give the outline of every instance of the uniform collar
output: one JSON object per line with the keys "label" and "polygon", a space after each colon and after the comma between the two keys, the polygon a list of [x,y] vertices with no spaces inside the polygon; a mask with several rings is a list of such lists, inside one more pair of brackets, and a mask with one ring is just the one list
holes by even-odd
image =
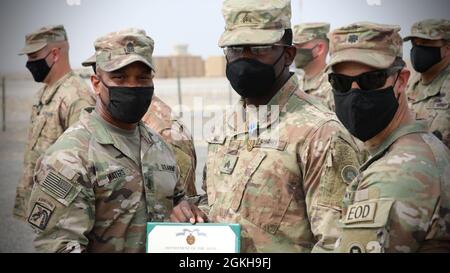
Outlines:
{"label": "uniform collar", "polygon": [[407,135],[417,133],[427,133],[427,127],[425,123],[426,122],[415,121],[405,124],[399,127],[395,130],[386,138],[384,142],[374,149],[370,150],[369,151],[372,156],[361,168],[361,172],[366,169],[375,161],[382,157],[389,148],[400,138]]}
{"label": "uniform collar", "polygon": [[[114,140],[109,132],[105,126],[95,118],[92,115],[96,108],[92,107],[89,107],[82,110],[80,117],[80,121],[94,137],[99,144],[108,145],[113,145],[119,149],[115,144]],[[144,139],[148,144],[152,144],[155,142],[151,133],[150,133],[142,122],[138,122],[138,128],[140,133],[141,139]]]}
{"label": "uniform collar", "polygon": [[427,99],[435,96],[441,93],[441,90],[443,86],[443,82],[447,79],[450,74],[450,63],[445,69],[441,71],[439,75],[431,82],[427,85],[421,84],[421,74],[419,73],[415,74],[412,79],[412,83],[410,88],[410,92],[408,95],[409,100],[413,101],[413,105]]}
{"label": "uniform collar", "polygon": [[75,75],[73,71],[70,71],[53,84],[50,86],[45,86],[42,90],[41,94],[40,95],[40,100],[41,104],[45,105],[49,103],[52,99],[54,95],[61,85],[69,78]]}
{"label": "uniform collar", "polygon": [[[233,133],[233,135],[237,135],[243,133],[249,133],[248,127],[253,128],[259,127],[259,129],[265,129],[267,128],[278,120],[281,112],[285,107],[287,103],[292,96],[299,88],[299,82],[297,77],[293,72],[289,79],[274,97],[270,100],[268,104],[260,106],[260,108],[267,106],[267,112],[265,116],[258,115],[257,119],[251,119],[256,121],[257,124],[248,124],[247,120],[246,113],[244,106],[244,99],[242,99],[232,108],[232,112],[227,116],[226,121],[228,127]],[[272,106],[279,106],[277,107],[270,107]]]}
{"label": "uniform collar", "polygon": [[312,78],[308,79],[305,76],[304,81],[304,91],[307,92],[311,90],[315,90],[318,89],[326,78],[327,74],[326,73],[326,69],[323,69],[322,71]]}

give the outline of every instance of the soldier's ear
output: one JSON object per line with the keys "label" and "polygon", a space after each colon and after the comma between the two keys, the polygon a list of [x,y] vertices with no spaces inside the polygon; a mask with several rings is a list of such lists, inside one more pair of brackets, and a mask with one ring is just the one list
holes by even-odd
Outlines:
{"label": "soldier's ear", "polygon": [[58,62],[61,56],[61,48],[52,48],[51,52],[52,58],[53,56],[53,61],[54,63]]}
{"label": "soldier's ear", "polygon": [[293,46],[290,46],[285,49],[285,62],[286,66],[290,66],[293,62],[295,58],[297,49]]}
{"label": "soldier's ear", "polygon": [[447,42],[445,46],[442,49],[443,53],[442,51],[442,57],[445,58],[449,56],[450,56],[450,42]]}
{"label": "soldier's ear", "polygon": [[317,53],[317,56],[322,56],[322,55],[326,54],[326,52],[327,46],[325,41],[320,40],[317,44],[317,50],[316,48]]}
{"label": "soldier's ear", "polygon": [[101,91],[101,82],[97,75],[91,75],[90,79],[94,92],[95,95],[99,96]]}
{"label": "soldier's ear", "polygon": [[410,76],[410,72],[407,68],[403,68],[400,72],[396,85],[396,89],[398,93],[405,93],[406,91],[407,84],[409,80]]}

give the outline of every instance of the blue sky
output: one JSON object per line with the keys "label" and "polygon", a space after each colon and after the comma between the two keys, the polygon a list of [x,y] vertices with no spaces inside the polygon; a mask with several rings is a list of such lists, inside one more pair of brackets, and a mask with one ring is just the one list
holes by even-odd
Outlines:
{"label": "blue sky", "polygon": [[[68,32],[71,48],[70,54],[72,66],[77,69],[83,60],[93,54],[93,42],[97,37],[109,32],[129,27],[143,28],[156,42],[155,55],[167,55],[171,53],[174,45],[180,43],[189,44],[189,51],[193,54],[204,56],[223,54],[217,45],[217,41],[224,28],[221,7],[222,0],[1,0],[0,7],[0,73],[25,71],[25,57],[20,57],[16,54],[23,45],[25,35],[41,26],[51,24],[64,24]],[[412,23],[419,20],[429,18],[448,18],[450,1],[445,0],[292,0],[292,23],[315,21],[329,21],[333,28],[354,22],[363,20],[402,25],[402,35],[407,34]]]}

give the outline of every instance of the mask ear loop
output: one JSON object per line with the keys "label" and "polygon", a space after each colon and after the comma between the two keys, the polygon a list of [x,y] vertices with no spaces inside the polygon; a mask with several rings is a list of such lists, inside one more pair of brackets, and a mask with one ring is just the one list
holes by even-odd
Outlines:
{"label": "mask ear loop", "polygon": [[314,56],[314,52],[313,54],[314,49],[318,47],[319,45],[320,44],[316,44],[315,46],[311,48],[311,52],[313,55],[313,60],[317,59],[319,56],[317,55],[318,56]]}
{"label": "mask ear loop", "polygon": [[[285,51],[283,46],[283,51],[280,56],[275,62],[272,66],[275,67],[284,55]],[[279,78],[286,68],[286,65],[283,70],[282,68],[282,71],[276,76],[276,80],[280,79]]]}
{"label": "mask ear loop", "polygon": [[[393,86],[393,88],[394,90],[397,83],[401,73],[402,69],[403,71],[403,66],[399,71],[397,75],[396,80],[395,79]],[[401,95],[401,93],[399,93],[400,94],[396,97],[397,103]]]}
{"label": "mask ear loop", "polygon": [[[107,88],[108,92],[108,96],[110,96],[110,88],[103,80],[100,76],[96,74],[96,76],[101,83]],[[107,110],[107,104],[103,102],[101,95],[100,97],[100,93],[98,96],[100,100],[100,101],[104,107],[106,107]]]}
{"label": "mask ear loop", "polygon": [[[44,59],[46,59],[52,52],[51,50]],[[54,65],[56,62],[53,62],[51,66],[50,67],[50,71]],[[57,48],[60,50],[61,50],[61,48]]]}

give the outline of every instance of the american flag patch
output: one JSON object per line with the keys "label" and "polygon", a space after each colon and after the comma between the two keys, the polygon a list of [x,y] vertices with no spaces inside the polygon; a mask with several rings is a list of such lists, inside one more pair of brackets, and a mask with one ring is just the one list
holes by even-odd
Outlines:
{"label": "american flag patch", "polygon": [[68,182],[53,172],[51,171],[46,177],[43,183],[42,182],[42,187],[44,188],[56,197],[58,198],[65,199],[69,193],[72,188],[72,184]]}

